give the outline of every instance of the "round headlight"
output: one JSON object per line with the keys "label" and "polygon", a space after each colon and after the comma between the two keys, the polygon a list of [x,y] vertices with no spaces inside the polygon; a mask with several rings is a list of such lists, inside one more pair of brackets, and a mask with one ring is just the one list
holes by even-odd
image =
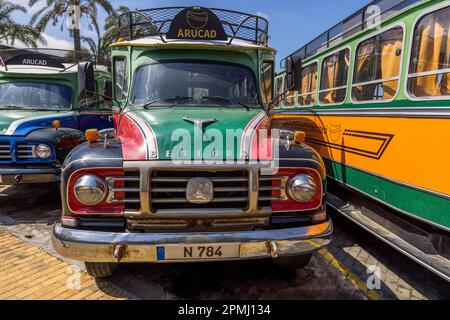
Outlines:
{"label": "round headlight", "polygon": [[34,152],[37,157],[41,159],[47,159],[51,156],[52,152],[50,147],[46,145],[41,144],[37,146],[36,147]]}
{"label": "round headlight", "polygon": [[291,198],[298,202],[308,202],[313,198],[316,193],[318,188],[316,183],[312,177],[307,174],[299,174],[290,179],[288,183],[287,188],[288,193]]}
{"label": "round headlight", "polygon": [[74,194],[78,201],[86,205],[94,205],[99,203],[103,201],[108,193],[108,189],[107,185],[105,181],[99,177],[94,175],[89,174],[80,177],[76,182],[74,188]]}

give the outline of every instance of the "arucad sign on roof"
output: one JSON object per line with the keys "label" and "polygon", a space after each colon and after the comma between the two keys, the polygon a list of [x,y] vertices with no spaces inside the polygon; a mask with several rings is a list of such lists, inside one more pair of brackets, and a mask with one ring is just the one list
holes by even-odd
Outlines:
{"label": "arucad sign on roof", "polygon": [[191,7],[183,10],[175,16],[171,24],[166,37],[168,39],[212,40],[219,40],[226,41],[228,38],[220,20],[212,11],[206,8],[196,7]]}
{"label": "arucad sign on roof", "polygon": [[34,53],[25,53],[13,57],[4,62],[8,65],[19,65],[42,66],[55,68],[59,68],[63,69],[64,65],[58,61],[48,56]]}

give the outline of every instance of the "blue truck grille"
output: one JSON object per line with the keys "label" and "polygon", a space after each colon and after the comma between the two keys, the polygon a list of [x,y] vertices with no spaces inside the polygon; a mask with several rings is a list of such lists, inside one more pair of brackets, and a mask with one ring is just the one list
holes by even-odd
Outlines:
{"label": "blue truck grille", "polygon": [[10,149],[10,142],[8,141],[0,141],[0,161],[11,161],[12,159],[12,157]]}
{"label": "blue truck grille", "polygon": [[24,160],[36,157],[34,151],[34,150],[36,146],[34,145],[21,144],[17,144],[16,147],[16,156],[18,160]]}
{"label": "blue truck grille", "polygon": [[[0,162],[7,162],[18,161],[18,162],[30,160],[36,158],[34,151],[36,146],[37,145],[29,145],[25,143],[20,143],[12,141],[0,141]],[[13,149],[14,157],[11,152]],[[11,149],[11,144],[14,144],[12,148]]]}

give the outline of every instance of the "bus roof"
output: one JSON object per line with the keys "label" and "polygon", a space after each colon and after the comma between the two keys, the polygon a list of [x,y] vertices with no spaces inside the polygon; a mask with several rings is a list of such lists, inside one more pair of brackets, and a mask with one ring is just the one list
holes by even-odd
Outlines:
{"label": "bus roof", "polygon": [[376,17],[383,21],[396,14],[412,6],[422,2],[426,2],[431,0],[374,0],[334,26],[324,32],[314,39],[288,56],[296,56],[303,60],[323,51],[336,46],[343,41],[348,39],[355,35],[361,31],[368,29],[373,25],[374,18]]}
{"label": "bus roof", "polygon": [[268,47],[268,22],[265,18],[255,15],[229,10],[199,7],[165,7],[133,11],[121,15],[119,19],[120,37],[125,40],[130,41],[143,38],[158,38],[161,43],[169,43],[180,40],[192,42],[216,42],[222,45],[230,45],[245,42],[245,45],[252,45]]}
{"label": "bus roof", "polygon": [[[8,48],[0,50],[0,71],[5,72],[39,74],[64,73],[73,73],[78,72],[75,51],[57,49],[41,48]],[[94,62],[94,58],[92,55],[81,52],[79,55],[82,61],[89,61]],[[107,72],[107,67],[103,66],[96,66],[95,69],[99,71],[103,71]]]}

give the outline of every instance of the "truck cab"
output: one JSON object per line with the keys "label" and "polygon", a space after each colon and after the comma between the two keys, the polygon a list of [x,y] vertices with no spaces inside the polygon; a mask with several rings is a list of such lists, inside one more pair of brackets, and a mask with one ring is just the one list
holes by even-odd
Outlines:
{"label": "truck cab", "polygon": [[102,91],[110,77],[106,67],[96,66],[89,62],[74,63],[74,52],[54,49],[2,49],[0,53],[0,185],[11,185],[25,183],[45,183],[59,181],[61,166],[65,158],[73,148],[84,141],[84,130],[92,128],[103,129],[113,127],[110,105],[97,103],[94,93],[86,90],[85,68],[92,68],[94,78],[89,80],[93,91]]}
{"label": "truck cab", "polygon": [[88,273],[95,277],[110,277],[120,263],[145,262],[151,263],[196,262],[255,259],[273,259],[281,265],[297,269],[307,264],[313,252],[328,244],[332,234],[332,223],[325,210],[324,197],[326,190],[324,165],[318,153],[304,143],[301,132],[272,130],[269,104],[273,99],[273,87],[275,50],[268,46],[268,21],[261,17],[234,11],[199,7],[178,7],[142,10],[125,14],[120,19],[121,39],[111,47],[115,108],[115,132],[102,137],[92,133],[92,139],[74,149],[64,162],[62,180],[63,211],[60,223],[55,224],[53,232],[53,247],[63,256],[85,262]]}

